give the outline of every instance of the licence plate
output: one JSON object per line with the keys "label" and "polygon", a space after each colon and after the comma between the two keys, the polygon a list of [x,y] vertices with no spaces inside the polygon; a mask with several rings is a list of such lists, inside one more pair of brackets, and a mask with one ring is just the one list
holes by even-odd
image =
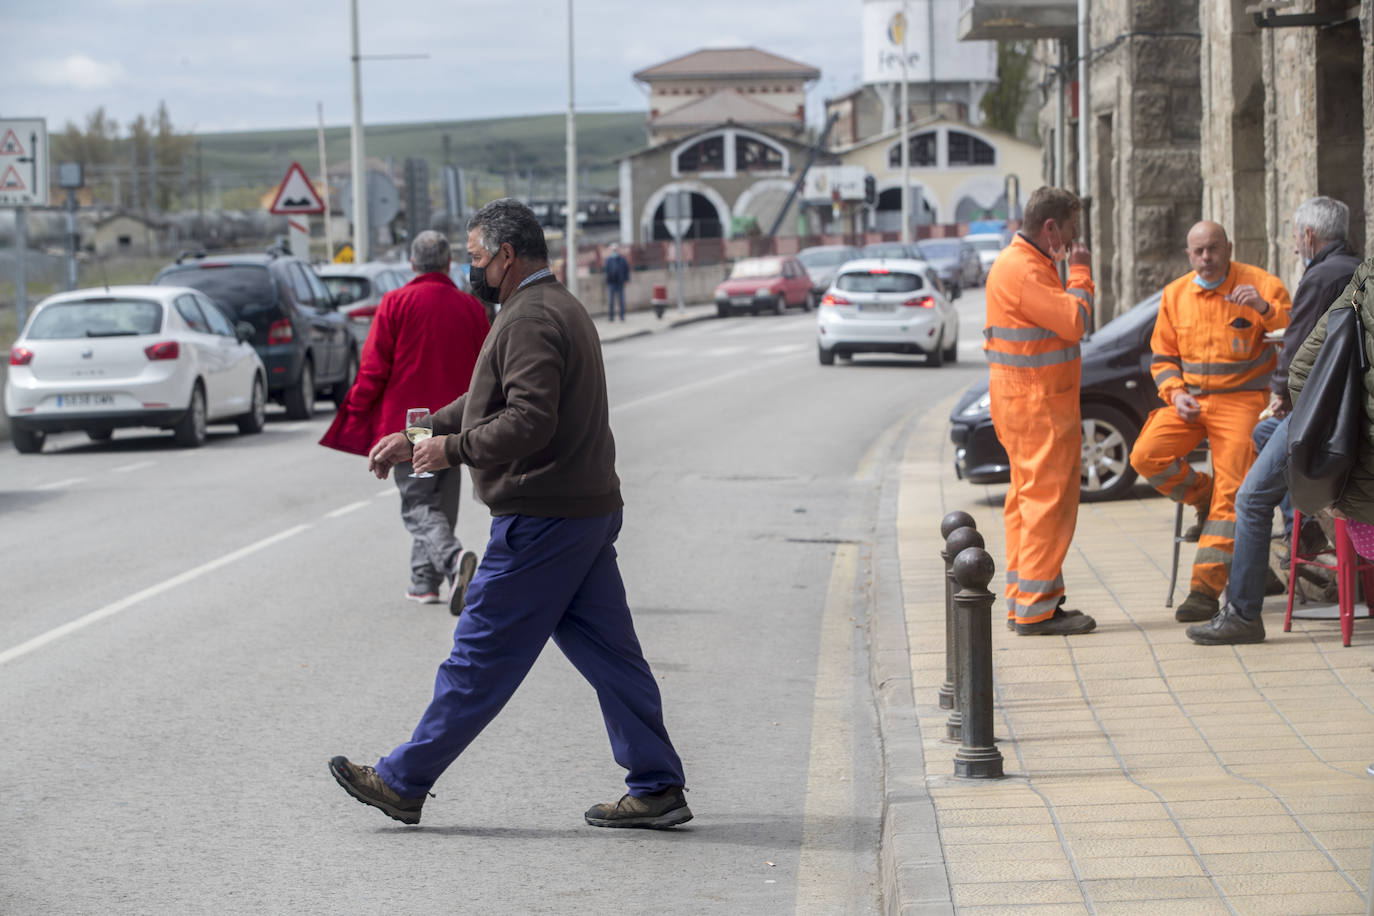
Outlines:
{"label": "licence plate", "polygon": [[753,301],[751,297],[736,297],[731,299],[731,304],[733,305],[740,306],[751,305]]}
{"label": "licence plate", "polygon": [[65,407],[112,406],[115,402],[114,395],[110,394],[74,394],[57,396],[57,407]]}
{"label": "licence plate", "polygon": [[869,303],[865,304],[861,303],[858,306],[858,311],[863,312],[894,312],[896,308],[895,304],[887,303]]}

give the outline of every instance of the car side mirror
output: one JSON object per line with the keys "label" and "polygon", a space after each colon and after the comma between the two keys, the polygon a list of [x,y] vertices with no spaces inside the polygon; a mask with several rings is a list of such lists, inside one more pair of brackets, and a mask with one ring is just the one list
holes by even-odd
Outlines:
{"label": "car side mirror", "polygon": [[240,321],[235,323],[235,335],[237,340],[241,343],[251,343],[254,336],[254,327],[249,323],[244,321]]}

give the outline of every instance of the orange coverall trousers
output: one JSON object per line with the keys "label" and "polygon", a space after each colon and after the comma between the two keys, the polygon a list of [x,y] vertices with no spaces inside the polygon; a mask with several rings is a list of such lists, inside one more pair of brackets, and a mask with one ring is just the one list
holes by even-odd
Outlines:
{"label": "orange coverall trousers", "polygon": [[[1216,598],[1226,586],[1234,550],[1236,493],[1256,455],[1251,437],[1258,418],[1268,402],[1268,393],[1260,391],[1196,396],[1202,410],[1196,422],[1185,422],[1171,405],[1152,411],[1132,451],[1130,463],[1151,486],[1175,501],[1205,507],[1209,489],[1211,493],[1211,507],[1202,529],[1192,573],[1191,590]],[[1189,465],[1185,457],[1206,437],[1210,443],[1212,475],[1198,472]]]}
{"label": "orange coverall trousers", "polygon": [[992,420],[998,436],[1009,456],[1011,482],[1004,504],[1006,545],[1008,616],[1023,625],[1050,618],[1065,594],[1062,569],[1076,526],[1081,478],[1081,424],[1078,386],[1074,383],[1070,390],[1048,394],[1033,370],[1003,370],[993,374],[990,381]]}

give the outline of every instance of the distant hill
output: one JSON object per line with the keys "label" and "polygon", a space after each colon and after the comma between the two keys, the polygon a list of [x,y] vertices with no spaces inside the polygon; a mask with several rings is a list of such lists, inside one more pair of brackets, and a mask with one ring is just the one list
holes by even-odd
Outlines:
{"label": "distant hill", "polygon": [[[485,187],[498,186],[512,173],[518,176],[512,193],[526,193],[531,172],[537,180],[538,196],[551,196],[552,183],[562,184],[565,169],[566,119],[564,113],[480,120],[371,125],[366,128],[367,157],[394,158],[398,174],[406,156],[428,159],[433,182],[443,159],[443,136],[450,137],[449,161],[471,173],[480,173]],[[280,181],[292,159],[300,161],[312,175],[318,168],[317,132],[313,129],[229,132],[200,134],[205,176],[214,177],[222,188],[270,186]],[[646,141],[644,112],[598,112],[577,115],[577,149],[583,188],[615,188],[618,181],[614,158],[644,147]],[[327,159],[331,169],[350,160],[350,132],[348,126],[325,127]]]}

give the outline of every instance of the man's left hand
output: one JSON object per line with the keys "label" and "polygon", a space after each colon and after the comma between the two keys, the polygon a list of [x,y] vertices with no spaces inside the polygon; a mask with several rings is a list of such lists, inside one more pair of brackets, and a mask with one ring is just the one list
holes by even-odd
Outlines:
{"label": "man's left hand", "polygon": [[1261,315],[1267,314],[1271,307],[1254,286],[1249,284],[1244,284],[1235,287],[1227,298],[1235,303],[1252,309]]}
{"label": "man's left hand", "polygon": [[369,470],[380,479],[385,479],[391,468],[396,464],[409,460],[411,453],[411,446],[404,433],[394,432],[380,439],[369,452]]}
{"label": "man's left hand", "polygon": [[412,461],[415,473],[422,473],[431,472],[451,467],[445,451],[444,445],[446,440],[446,436],[435,436],[421,442],[414,447]]}

